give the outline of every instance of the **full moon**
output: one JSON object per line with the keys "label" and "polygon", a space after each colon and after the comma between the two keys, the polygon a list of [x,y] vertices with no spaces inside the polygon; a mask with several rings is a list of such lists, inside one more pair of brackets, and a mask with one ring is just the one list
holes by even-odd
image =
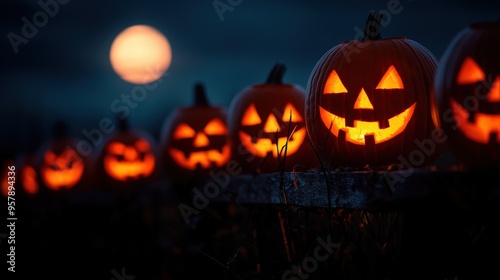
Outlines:
{"label": "full moon", "polygon": [[171,47],[169,41],[160,31],[153,27],[145,25],[135,25],[127,28],[117,35],[111,46],[110,53],[110,62],[115,72],[125,81],[136,84],[145,84],[153,82],[157,80],[164,74],[171,64]]}

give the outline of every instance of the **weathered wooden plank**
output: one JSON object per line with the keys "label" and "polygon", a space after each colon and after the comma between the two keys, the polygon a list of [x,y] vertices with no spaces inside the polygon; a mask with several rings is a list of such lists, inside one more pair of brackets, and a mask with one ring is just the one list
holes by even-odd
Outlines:
{"label": "weathered wooden plank", "polygon": [[[429,169],[414,169],[402,171],[377,171],[329,172],[327,177],[323,172],[288,172],[283,174],[283,179],[279,173],[258,174],[254,175],[247,174],[231,177],[227,186],[211,202],[228,202],[236,194],[236,203],[245,204],[282,204],[286,203],[290,205],[309,207],[323,207],[365,209],[376,209],[391,208],[404,203],[433,197],[454,195],[466,196],[472,192],[480,196],[486,196],[492,199],[497,197],[500,189],[500,183],[493,176],[498,172],[486,171],[469,172],[457,171],[436,171]],[[197,188],[203,193],[203,184]]]}

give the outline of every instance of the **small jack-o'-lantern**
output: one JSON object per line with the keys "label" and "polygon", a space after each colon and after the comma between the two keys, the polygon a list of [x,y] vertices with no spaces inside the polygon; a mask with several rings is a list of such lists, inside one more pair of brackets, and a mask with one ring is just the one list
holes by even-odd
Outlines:
{"label": "small jack-o'-lantern", "polygon": [[197,176],[206,176],[209,172],[223,168],[229,160],[231,155],[226,122],[227,117],[225,109],[221,107],[209,105],[203,84],[197,83],[195,86],[195,103],[193,106],[177,108],[166,119],[162,128],[161,136],[162,150],[162,156],[164,160],[165,170],[173,180],[187,181]]}
{"label": "small jack-o'-lantern", "polygon": [[155,172],[157,164],[155,141],[152,136],[144,131],[136,129],[130,129],[126,120],[119,118],[119,129],[114,133],[108,135],[99,151],[99,170],[104,173],[106,183],[122,186],[129,183],[147,183],[153,176]]}
{"label": "small jack-o'-lantern", "polygon": [[500,47],[500,21],[472,24],[458,33],[445,51],[438,67],[435,83],[437,114],[436,121],[438,125],[442,126],[448,136],[448,144],[450,149],[460,162],[466,166],[473,168],[500,164],[500,55],[498,51]]}
{"label": "small jack-o'-lantern", "polygon": [[27,164],[21,167],[21,183],[23,187],[24,192],[29,195],[33,195],[37,194],[39,189],[38,178],[36,170],[34,166],[30,164]]}
{"label": "small jack-o'-lantern", "polygon": [[232,150],[233,158],[237,160],[245,172],[272,172],[289,171],[293,169],[295,165],[301,165],[306,169],[312,168],[317,160],[311,150],[307,138],[307,133],[304,121],[304,107],[305,91],[297,85],[283,83],[282,79],[286,68],[284,64],[276,64],[270,73],[266,83],[253,85],[242,90],[232,101],[228,114],[229,134],[232,141]]}
{"label": "small jack-o'-lantern", "polygon": [[56,145],[58,146],[51,149],[46,150],[43,156],[43,160],[40,169],[41,179],[46,187],[52,190],[58,190],[64,188],[71,188],[79,183],[84,173],[85,167],[84,161],[73,147],[69,146]]}
{"label": "small jack-o'-lantern", "polygon": [[17,167],[14,160],[10,159],[6,159],[2,165],[2,170],[0,174],[0,192],[4,197],[11,196],[15,198],[16,194],[16,191],[18,183],[17,182],[19,177]]}
{"label": "small jack-o'-lantern", "polygon": [[19,188],[18,189],[22,195],[28,197],[37,195],[39,192],[40,185],[38,172],[35,161],[36,159],[35,154],[29,151],[25,151],[24,153],[19,155],[16,159],[16,165],[18,169],[19,180],[17,183]]}
{"label": "small jack-o'-lantern", "polygon": [[89,168],[87,159],[78,152],[80,139],[73,137],[68,134],[68,128],[66,123],[60,121],[55,126],[53,137],[40,146],[36,155],[35,166],[38,169],[39,181],[43,186],[44,192],[56,192],[79,188],[85,185],[85,181],[87,181],[89,176],[85,176]]}
{"label": "small jack-o'-lantern", "polygon": [[[434,56],[424,47],[415,41],[400,37],[381,39],[380,34],[380,14],[371,12],[365,27],[365,37],[359,41],[355,40],[341,43],[326,52],[313,69],[308,82],[306,104],[306,122],[308,133],[315,148],[327,157],[324,161],[331,161],[333,166],[352,166],[359,167],[398,164],[401,156],[407,160],[413,151],[418,150],[415,140],[431,139],[432,132],[435,128],[430,113],[432,85],[437,62]],[[428,165],[437,157],[442,149],[442,143],[435,143],[434,149],[417,160],[419,166]]]}

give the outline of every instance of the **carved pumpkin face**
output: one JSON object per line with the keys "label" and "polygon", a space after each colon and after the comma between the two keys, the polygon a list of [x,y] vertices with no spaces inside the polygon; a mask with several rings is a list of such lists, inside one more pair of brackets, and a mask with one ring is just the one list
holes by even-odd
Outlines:
{"label": "carved pumpkin face", "polygon": [[315,167],[316,159],[307,141],[307,133],[304,120],[305,93],[303,89],[296,85],[283,83],[282,79],[286,66],[277,63],[270,73],[266,83],[252,85],[242,90],[233,100],[230,106],[229,121],[230,135],[233,145],[233,156],[240,164],[245,172],[279,172],[282,159],[286,156],[285,166],[284,170],[289,171],[293,169],[295,165],[301,165],[307,168]]}
{"label": "carved pumpkin face", "polygon": [[112,188],[121,189],[149,183],[156,177],[156,172],[158,163],[156,141],[147,131],[139,129],[130,128],[127,119],[117,118],[118,129],[112,133],[107,135],[97,153],[97,174],[104,188]]}
{"label": "carved pumpkin face", "polygon": [[156,159],[151,149],[151,146],[148,140],[140,138],[130,144],[115,140],[108,143],[106,147],[103,162],[104,168],[107,174],[118,181],[125,181],[131,179],[137,179],[141,177],[147,177],[151,175],[155,168]]}
{"label": "carved pumpkin face", "polygon": [[[306,102],[306,124],[311,141],[319,153],[329,157],[324,160],[331,161],[333,166],[352,166],[359,167],[398,164],[400,155],[407,158],[412,151],[416,150],[415,139],[428,139],[435,128],[430,113],[432,84],[437,63],[436,58],[424,47],[415,41],[400,37],[382,39],[379,35],[374,38],[367,37],[360,41],[343,42],[326,52],[313,69],[308,82]],[[431,163],[437,156],[440,149],[436,149],[434,153],[428,154],[421,164]],[[374,23],[367,20],[367,26]]]}
{"label": "carved pumpkin face", "polygon": [[195,177],[200,178],[209,174],[209,172],[225,167],[231,156],[231,152],[228,135],[228,130],[226,122],[227,118],[226,112],[223,107],[209,105],[206,96],[204,85],[200,83],[196,83],[194,92],[195,94],[195,100],[194,105],[176,108],[165,120],[162,128],[161,137],[162,148],[161,151],[164,161],[165,171],[170,175],[171,179],[182,181],[190,180]]}
{"label": "carved pumpkin face", "polygon": [[[359,145],[365,145],[368,137],[375,145],[391,139],[402,133],[413,116],[416,104],[411,94],[405,95],[404,84],[396,68],[392,64],[383,75],[379,75],[380,80],[375,87],[370,87],[373,83],[362,86],[358,93],[354,94],[346,88],[336,70],[332,70],[325,83],[320,108],[320,116],[326,128],[328,128],[335,137],[340,138],[339,132],[342,131],[345,141]],[[388,108],[384,105],[387,99],[394,100],[399,99],[403,105]],[[377,76],[369,69],[357,69],[361,77]],[[357,90],[361,86],[354,83],[349,83],[354,79],[347,79],[346,84]],[[350,68],[344,73],[347,78],[350,74]],[[352,102],[352,106],[344,106]]]}
{"label": "carved pumpkin face", "polygon": [[476,87],[480,83],[488,83],[486,75],[480,66],[471,57],[467,57],[464,61],[458,74],[456,83],[458,87],[462,86],[464,91],[471,91],[469,95],[462,96],[462,103],[454,98],[450,100],[452,111],[457,123],[459,123],[458,127],[466,137],[477,143],[483,144],[496,143],[500,142],[500,110],[500,73],[496,74],[493,81],[489,87],[483,87],[483,94],[485,94],[483,100],[478,100],[478,109],[470,111],[463,106],[465,99],[474,91],[469,87],[473,86]]}
{"label": "carved pumpkin face", "polygon": [[[270,154],[275,158],[278,158],[279,150],[277,147],[282,147],[287,143],[287,155],[293,155],[301,148],[306,136],[306,129],[303,120],[303,116],[292,103],[288,102],[279,110],[267,110],[266,106],[259,105],[257,110],[255,103],[251,103],[244,112],[241,119],[239,135],[239,139],[245,148],[252,154],[258,157],[263,158]],[[287,137],[288,128],[290,126],[296,129],[291,137]]]}
{"label": "carved pumpkin face", "polygon": [[49,149],[43,155],[43,160],[40,169],[40,175],[43,182],[46,187],[52,190],[58,190],[64,188],[72,188],[78,183],[79,183],[84,173],[85,165],[82,159],[74,149],[70,147],[67,147],[61,150]]}
{"label": "carved pumpkin face", "polygon": [[439,66],[435,82],[436,94],[436,101],[439,119],[437,122],[444,128],[448,135],[450,148],[462,163],[471,167],[476,167],[500,163],[500,56],[498,52],[500,45],[498,39],[500,35],[500,22],[486,22],[471,25],[460,32],[450,44],[444,54]]}
{"label": "carved pumpkin face", "polygon": [[180,166],[189,170],[194,170],[198,168],[205,169],[209,169],[214,165],[218,167],[222,166],[228,161],[230,154],[230,148],[227,142],[227,129],[225,121],[217,117],[211,119],[204,125],[189,124],[185,122],[181,122],[174,130],[172,136],[172,144],[168,151],[173,160]]}

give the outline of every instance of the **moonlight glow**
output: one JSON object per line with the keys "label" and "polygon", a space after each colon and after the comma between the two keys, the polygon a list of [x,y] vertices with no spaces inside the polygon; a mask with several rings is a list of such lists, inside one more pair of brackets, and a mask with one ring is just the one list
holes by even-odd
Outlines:
{"label": "moonlight glow", "polygon": [[120,33],[113,41],[110,51],[110,58],[111,64],[115,72],[124,80],[136,84],[145,84],[155,81],[161,77],[169,67],[171,63],[171,48],[170,44],[165,36],[155,28],[145,25],[136,25],[127,28]]}

